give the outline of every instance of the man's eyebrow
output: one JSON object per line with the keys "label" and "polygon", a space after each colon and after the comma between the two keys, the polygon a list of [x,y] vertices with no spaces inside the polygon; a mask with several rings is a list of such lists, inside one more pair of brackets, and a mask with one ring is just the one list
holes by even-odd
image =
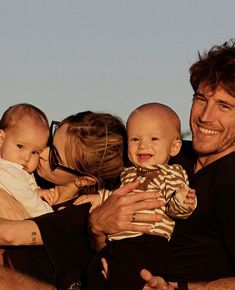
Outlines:
{"label": "man's eyebrow", "polygon": [[232,104],[229,102],[221,100],[218,100],[217,104],[218,103],[222,104],[232,107],[230,108],[235,108],[235,104]]}
{"label": "man's eyebrow", "polygon": [[[230,107],[235,108],[235,103],[234,105],[229,102],[228,102],[220,99],[215,102],[218,103],[230,106]],[[200,96],[205,98],[206,97],[203,93],[199,92],[195,92],[193,95],[193,98],[197,97],[195,96]]]}
{"label": "man's eyebrow", "polygon": [[206,97],[205,96],[204,94],[199,92],[195,92],[193,95],[193,97],[198,96]]}

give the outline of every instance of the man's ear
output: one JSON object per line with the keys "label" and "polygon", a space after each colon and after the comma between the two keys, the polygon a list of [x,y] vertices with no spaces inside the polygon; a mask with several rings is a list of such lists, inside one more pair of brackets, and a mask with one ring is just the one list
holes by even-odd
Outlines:
{"label": "man's ear", "polygon": [[180,151],[182,145],[182,141],[179,139],[177,139],[173,141],[171,149],[170,156],[173,157],[177,155]]}
{"label": "man's ear", "polygon": [[5,138],[5,135],[4,130],[0,130],[0,147],[3,143]]}

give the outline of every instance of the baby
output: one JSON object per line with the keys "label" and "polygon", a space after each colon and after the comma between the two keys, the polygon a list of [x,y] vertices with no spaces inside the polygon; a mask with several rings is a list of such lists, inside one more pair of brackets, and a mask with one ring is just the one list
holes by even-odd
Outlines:
{"label": "baby", "polygon": [[[37,185],[33,174],[37,167],[39,162],[39,155],[47,146],[49,134],[49,127],[46,115],[38,108],[30,104],[21,103],[10,107],[4,112],[0,121],[0,187],[6,191],[20,203],[21,203],[31,217],[42,215],[53,211],[51,207],[48,203],[52,204],[54,197],[54,191],[40,189]],[[49,202],[44,201],[43,199],[47,200]],[[2,216],[6,218],[8,216]]]}
{"label": "baby", "polygon": [[[176,156],[179,152],[182,146],[180,127],[180,121],[177,115],[172,109],[165,105],[157,103],[147,103],[134,110],[130,115],[127,122],[128,150],[128,156],[133,166],[124,169],[121,175],[122,186],[137,179],[140,181],[139,187],[129,194],[134,194],[141,191],[158,191],[161,195],[160,199],[164,202],[162,208],[144,212],[156,214],[161,214],[162,220],[151,225],[152,229],[148,235],[138,232],[123,232],[110,235],[107,238],[108,241],[107,246],[100,251],[88,272],[86,289],[105,289],[107,282],[111,289],[142,289],[144,283],[139,276],[139,271],[144,267],[158,275],[165,277],[167,276],[170,259],[168,244],[174,228],[175,223],[174,218],[186,218],[191,215],[196,206],[196,199],[195,190],[188,188],[188,178],[186,172],[181,166],[176,164],[170,165],[168,163],[171,157]],[[113,192],[104,189],[99,195],[93,195],[83,196],[77,201],[81,203],[90,202],[92,205],[91,210],[107,199]],[[107,260],[109,273],[109,278],[106,283],[99,270],[102,266],[100,260],[102,256]],[[142,212],[134,212],[130,218],[130,222],[135,223],[136,215],[144,213]]]}

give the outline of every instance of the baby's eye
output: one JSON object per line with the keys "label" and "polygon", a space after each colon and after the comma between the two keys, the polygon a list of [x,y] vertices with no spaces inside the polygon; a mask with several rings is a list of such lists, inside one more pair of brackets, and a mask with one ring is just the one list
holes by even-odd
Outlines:
{"label": "baby's eye", "polygon": [[17,144],[17,147],[20,149],[24,148],[23,147],[23,145],[21,144]]}
{"label": "baby's eye", "polygon": [[160,140],[156,137],[152,137],[151,141],[152,140],[153,141],[157,141]]}
{"label": "baby's eye", "polygon": [[128,140],[131,142],[138,142],[139,140],[139,138],[135,137],[133,137]]}

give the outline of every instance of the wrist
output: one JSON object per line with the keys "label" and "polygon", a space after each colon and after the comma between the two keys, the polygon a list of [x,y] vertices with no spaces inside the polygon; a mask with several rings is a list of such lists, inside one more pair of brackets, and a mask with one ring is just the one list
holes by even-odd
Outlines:
{"label": "wrist", "polygon": [[101,228],[99,223],[97,222],[97,218],[95,213],[95,209],[94,212],[93,210],[89,217],[88,223],[89,231],[93,234],[91,235],[98,236],[105,236],[105,235]]}

